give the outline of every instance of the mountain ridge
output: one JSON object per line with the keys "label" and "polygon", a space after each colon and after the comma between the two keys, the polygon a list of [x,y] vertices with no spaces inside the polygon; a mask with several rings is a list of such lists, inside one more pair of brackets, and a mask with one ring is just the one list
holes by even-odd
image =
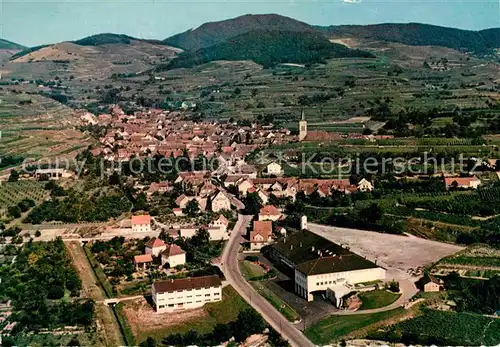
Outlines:
{"label": "mountain ridge", "polygon": [[362,25],[347,25],[315,26],[316,29],[330,36],[350,36],[358,38],[380,40],[378,41],[395,42],[415,46],[438,46],[467,51],[481,54],[486,53],[496,48],[500,48],[500,28],[493,28],[476,31],[453,28],[420,23],[380,23],[382,24]]}
{"label": "mountain ridge", "polygon": [[313,26],[289,17],[283,16],[276,14],[249,14],[233,18],[219,21],[205,23],[198,27],[172,36],[162,41],[168,44],[186,50],[195,50],[209,47],[213,45],[218,44],[250,31],[259,30],[311,32],[317,31]]}
{"label": "mountain ridge", "polygon": [[0,37],[0,49],[13,50],[23,50],[27,48],[27,47],[11,41],[5,39],[1,39]]}
{"label": "mountain ridge", "polygon": [[317,32],[276,31],[262,30],[255,30],[234,37],[224,42],[194,51],[186,51],[166,65],[160,67],[159,70],[167,70],[175,68],[188,68],[218,60],[251,60],[261,65],[265,68],[269,68],[281,63],[311,64],[324,62],[327,58],[358,57],[373,58],[373,54],[359,50],[352,49],[340,44],[332,43],[324,36]]}

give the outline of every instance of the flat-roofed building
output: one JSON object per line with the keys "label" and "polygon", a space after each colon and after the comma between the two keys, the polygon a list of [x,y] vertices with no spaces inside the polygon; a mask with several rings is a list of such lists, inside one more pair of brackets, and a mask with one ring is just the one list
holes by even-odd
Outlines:
{"label": "flat-roofed building", "polygon": [[220,278],[216,275],[210,275],[212,276],[194,277],[161,281],[157,281],[152,284],[152,297],[156,312],[170,312],[201,307],[206,303],[211,302],[216,302],[222,300],[222,284]]}
{"label": "flat-roofed building", "polygon": [[281,239],[271,246],[271,256],[274,261],[288,266],[295,283],[295,293],[309,301],[313,301],[313,293],[335,292],[335,288],[347,286],[359,283],[385,279],[386,270],[372,262],[322,237],[308,231],[299,231],[291,234]]}

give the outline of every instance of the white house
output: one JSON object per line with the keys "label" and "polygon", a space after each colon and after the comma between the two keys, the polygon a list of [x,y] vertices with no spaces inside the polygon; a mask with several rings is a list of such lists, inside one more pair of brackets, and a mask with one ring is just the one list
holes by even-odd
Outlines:
{"label": "white house", "polygon": [[152,286],[152,298],[157,312],[171,312],[202,307],[205,303],[222,301],[222,284],[220,278],[216,275],[211,276],[195,277],[154,282]]}
{"label": "white house", "polygon": [[253,221],[253,229],[250,233],[250,249],[253,251],[258,251],[264,246],[269,244],[272,240],[272,221]]}
{"label": "white house", "polygon": [[227,232],[227,229],[229,225],[229,222],[225,216],[221,214],[218,218],[211,223],[210,223],[209,227],[213,227],[220,228],[222,231]]}
{"label": "white house", "polygon": [[174,244],[171,244],[167,246],[161,254],[161,263],[164,267],[167,263],[171,268],[178,266],[179,265],[184,265],[186,262],[186,254],[178,245]]}
{"label": "white house", "polygon": [[213,212],[218,212],[224,210],[230,210],[231,208],[231,202],[227,195],[221,191],[217,192],[212,198],[211,203],[211,208]]}
{"label": "white house", "polygon": [[275,162],[271,162],[273,163],[269,163],[266,167],[266,171],[267,175],[272,175],[279,176],[283,175],[284,172],[281,165]]}
{"label": "white house", "polygon": [[139,215],[137,216],[133,216],[131,217],[131,221],[132,231],[135,232],[151,232],[151,217],[148,215]]}
{"label": "white house", "polygon": [[359,191],[373,191],[374,188],[372,183],[364,178],[360,180],[357,187]]}
{"label": "white house", "polygon": [[253,185],[251,181],[247,179],[241,181],[237,184],[238,190],[238,192],[242,195],[246,195],[248,191]]}
{"label": "white house", "polygon": [[166,249],[166,245],[161,239],[154,237],[146,243],[145,248],[145,254],[150,254],[155,257],[159,255],[160,253]]}

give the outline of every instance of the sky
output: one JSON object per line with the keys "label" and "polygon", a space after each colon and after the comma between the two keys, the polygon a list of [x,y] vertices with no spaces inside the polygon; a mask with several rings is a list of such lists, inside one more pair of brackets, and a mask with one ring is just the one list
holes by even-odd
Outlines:
{"label": "sky", "polygon": [[107,32],[124,34],[141,38],[164,39],[175,34],[198,26],[206,22],[222,20],[246,14],[276,13],[287,16],[315,25],[368,24],[395,22],[399,23],[416,22],[474,30],[496,27],[500,27],[500,0],[364,0],[357,4],[349,4],[339,0],[245,0],[179,0],[175,1],[163,0],[56,0],[0,0],[0,37],[27,46],[32,46],[79,39],[94,34]]}

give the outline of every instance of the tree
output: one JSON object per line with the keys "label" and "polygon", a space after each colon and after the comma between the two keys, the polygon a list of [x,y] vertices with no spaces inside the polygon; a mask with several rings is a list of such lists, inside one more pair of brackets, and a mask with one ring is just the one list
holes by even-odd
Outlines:
{"label": "tree", "polygon": [[22,212],[18,205],[14,206],[10,206],[8,209],[8,213],[11,217],[16,218],[20,218],[21,216],[21,212]]}
{"label": "tree", "polygon": [[199,204],[197,200],[196,199],[192,199],[187,203],[185,208],[183,209],[183,213],[190,217],[194,217],[199,214],[200,210]]}
{"label": "tree", "polygon": [[14,182],[19,180],[19,172],[13,169],[10,173],[8,180],[8,182]]}
{"label": "tree", "polygon": [[258,194],[254,192],[255,193],[248,193],[246,197],[242,200],[245,206],[245,212],[250,215],[255,215],[259,213],[260,209],[262,206],[262,201]]}
{"label": "tree", "polygon": [[152,337],[149,337],[138,346],[143,347],[156,347],[157,345],[157,344],[156,340]]}

